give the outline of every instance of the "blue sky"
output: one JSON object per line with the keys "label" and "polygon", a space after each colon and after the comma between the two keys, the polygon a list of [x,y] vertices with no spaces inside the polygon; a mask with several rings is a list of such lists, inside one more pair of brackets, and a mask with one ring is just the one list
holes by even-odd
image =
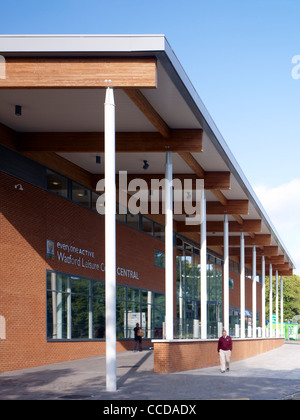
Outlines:
{"label": "blue sky", "polygon": [[31,0],[2,3],[0,15],[0,34],[165,34],[185,70],[251,184],[254,188],[299,268],[296,272],[300,274],[300,133],[299,127],[300,111],[300,79],[292,79],[292,57],[300,54],[300,31],[299,26],[300,0],[154,0],[148,1],[138,0],[54,0],[50,2]]}

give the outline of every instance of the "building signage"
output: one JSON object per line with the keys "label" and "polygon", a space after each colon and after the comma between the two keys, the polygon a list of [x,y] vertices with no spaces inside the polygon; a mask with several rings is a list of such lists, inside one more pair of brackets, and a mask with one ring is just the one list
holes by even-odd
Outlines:
{"label": "building signage", "polygon": [[[74,245],[74,241],[70,244],[58,242],[54,243],[52,240],[47,240],[47,258],[54,260],[57,255],[57,260],[65,264],[74,265],[86,269],[98,271],[105,272],[105,266],[104,262],[97,262],[93,261],[95,258],[95,252],[91,250],[79,247]],[[116,275],[122,277],[139,280],[139,274],[138,272],[125,267],[117,267],[116,271]],[[55,253],[55,246],[56,248],[56,254]]]}

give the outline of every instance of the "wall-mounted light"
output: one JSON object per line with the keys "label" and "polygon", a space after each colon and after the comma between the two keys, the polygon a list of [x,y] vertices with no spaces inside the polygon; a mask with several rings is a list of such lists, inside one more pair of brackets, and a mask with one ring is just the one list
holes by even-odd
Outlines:
{"label": "wall-mounted light", "polygon": [[20,105],[15,105],[15,115],[17,116],[21,116],[22,114],[22,106]]}
{"label": "wall-mounted light", "polygon": [[145,170],[147,170],[149,168],[149,164],[147,160],[143,160],[144,163],[143,168]]}

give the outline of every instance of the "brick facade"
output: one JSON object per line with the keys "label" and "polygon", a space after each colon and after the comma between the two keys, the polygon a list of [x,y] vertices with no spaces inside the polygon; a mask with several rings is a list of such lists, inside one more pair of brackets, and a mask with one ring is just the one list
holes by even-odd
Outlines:
{"label": "brick facade", "polygon": [[[104,280],[104,272],[62,262],[56,256],[53,261],[46,256],[46,240],[53,241],[57,249],[57,244],[68,244],[94,252],[94,258],[90,258],[91,262],[104,263],[104,217],[75,203],[8,175],[0,172],[0,200],[1,204],[0,223],[0,244],[1,250],[0,283],[0,371],[13,370],[87,357],[105,354],[105,342],[92,340],[77,342],[47,342],[46,331],[46,269],[94,279]],[[139,273],[139,279],[131,279],[118,275],[117,283],[164,293],[164,270],[154,265],[154,249],[164,250],[164,242],[124,225],[117,223],[117,266],[124,267]],[[230,305],[239,307],[239,275],[230,272],[235,281],[234,290],[230,290]],[[246,279],[246,308],[252,308],[251,280]],[[132,340],[119,340],[117,344],[117,352],[132,348]],[[257,286],[257,309],[261,308],[261,285]],[[23,192],[14,187],[21,181]],[[176,297],[174,292],[174,316],[176,309]],[[174,273],[176,273],[176,263],[174,259]],[[174,274],[174,291],[176,287]]]}
{"label": "brick facade", "polygon": [[[220,362],[217,350],[217,340],[205,341],[189,341],[184,340],[175,342],[154,342],[154,373],[168,373],[198,369],[213,366],[218,366]],[[260,339],[240,340],[242,339],[233,340],[233,348],[231,360],[232,362],[255,356],[279,347],[284,344],[284,338],[280,339]]]}
{"label": "brick facade", "polygon": [[[68,360],[105,354],[105,341],[67,342],[47,342],[46,331],[46,269],[97,279],[104,280],[104,272],[93,270],[64,263],[56,258],[52,260],[46,257],[46,243],[48,239],[55,243],[68,244],[72,243],[82,249],[93,250],[95,257],[92,262],[104,263],[104,218],[98,214],[60,197],[22,181],[23,191],[17,190],[14,186],[21,182],[12,176],[0,172],[0,200],[1,204],[0,223],[0,242],[1,254],[0,277],[0,318],[1,322],[0,353],[0,371],[14,370]],[[164,270],[154,265],[154,249],[164,250],[164,242],[118,223],[117,228],[117,265],[139,272],[139,280],[118,276],[117,283],[147,289],[164,292]],[[121,351],[132,348],[132,340],[120,340],[117,344],[117,350]]]}

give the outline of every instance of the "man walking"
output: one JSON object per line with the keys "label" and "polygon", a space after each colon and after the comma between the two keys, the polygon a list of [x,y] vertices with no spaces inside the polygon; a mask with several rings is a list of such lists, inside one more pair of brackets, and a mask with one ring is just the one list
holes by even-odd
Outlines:
{"label": "man walking", "polygon": [[223,330],[222,337],[219,338],[218,345],[218,350],[220,358],[221,372],[225,374],[225,370],[229,371],[230,360],[231,356],[232,346],[232,340],[230,336],[228,336],[226,330]]}

